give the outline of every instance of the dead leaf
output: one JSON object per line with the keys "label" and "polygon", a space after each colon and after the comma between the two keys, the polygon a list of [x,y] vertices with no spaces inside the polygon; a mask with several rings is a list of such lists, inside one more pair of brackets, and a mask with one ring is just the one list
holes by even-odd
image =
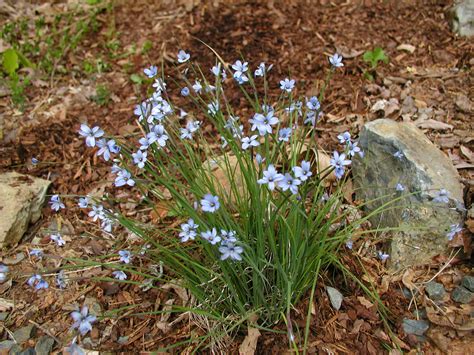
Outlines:
{"label": "dead leaf", "polygon": [[259,330],[255,328],[249,327],[248,330],[248,334],[245,338],[244,340],[239,347],[239,354],[242,355],[250,355],[255,354],[256,349],[258,340],[261,334]]}
{"label": "dead leaf", "polygon": [[13,308],[14,307],[14,303],[12,300],[8,300],[3,298],[0,298],[0,311],[5,312],[3,311],[7,311]]}
{"label": "dead leaf", "polygon": [[414,285],[413,280],[415,276],[415,274],[413,270],[409,268],[404,273],[402,277],[402,282],[409,290],[414,291],[416,288],[415,283]]}
{"label": "dead leaf", "polygon": [[442,130],[452,130],[454,127],[452,125],[431,119],[427,119],[429,120],[424,120],[420,122],[419,121],[415,121],[415,125],[419,128],[427,129]]}
{"label": "dead leaf", "polygon": [[405,51],[413,54],[416,49],[416,47],[412,45],[408,44],[402,44],[397,47],[397,50],[401,51]]}
{"label": "dead leaf", "polygon": [[365,307],[368,309],[374,306],[373,303],[372,303],[364,297],[360,296],[356,298],[359,300],[358,301]]}
{"label": "dead leaf", "polygon": [[474,153],[468,148],[462,145],[461,144],[460,149],[461,153],[470,161],[474,163]]}

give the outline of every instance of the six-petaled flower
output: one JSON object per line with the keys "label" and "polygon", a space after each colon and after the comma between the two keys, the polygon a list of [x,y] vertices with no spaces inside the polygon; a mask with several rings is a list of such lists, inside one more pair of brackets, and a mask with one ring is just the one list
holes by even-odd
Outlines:
{"label": "six-petaled flower", "polygon": [[213,196],[213,195],[209,193],[205,195],[203,199],[201,199],[201,207],[204,212],[208,212],[212,213],[216,212],[219,209],[220,205],[218,196]]}
{"label": "six-petaled flower", "polygon": [[342,62],[342,56],[337,53],[334,54],[334,55],[329,58],[329,60],[332,66],[336,68],[343,67],[344,65]]}
{"label": "six-petaled flower", "polygon": [[96,144],[96,138],[100,138],[104,135],[104,131],[99,128],[98,126],[91,128],[85,124],[81,124],[79,132],[80,135],[86,138],[86,145],[89,147],[94,147]]}
{"label": "six-petaled flower", "polygon": [[84,305],[80,311],[75,311],[71,313],[71,317],[73,318],[74,322],[72,326],[73,329],[78,329],[79,331],[83,336],[92,330],[92,325],[96,320],[96,316],[92,315],[89,314],[89,312],[88,307]]}

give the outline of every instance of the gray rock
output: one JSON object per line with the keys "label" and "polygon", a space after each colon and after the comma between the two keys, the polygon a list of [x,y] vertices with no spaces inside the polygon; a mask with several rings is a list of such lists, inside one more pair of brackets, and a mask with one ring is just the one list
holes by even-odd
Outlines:
{"label": "gray rock", "polygon": [[446,293],[444,286],[440,283],[436,283],[438,282],[431,281],[426,285],[425,289],[428,294],[429,298],[433,300],[438,301],[443,299]]}
{"label": "gray rock", "polygon": [[0,312],[0,321],[6,321],[4,320],[8,317],[9,313],[7,312]]}
{"label": "gray rock", "polygon": [[34,349],[32,348],[28,348],[18,353],[18,355],[35,355],[36,353]]}
{"label": "gray rock", "polygon": [[9,353],[7,354],[12,355],[18,355],[22,353],[22,347],[20,345],[16,344],[14,344],[10,349]]}
{"label": "gray rock", "polygon": [[15,344],[16,343],[12,340],[5,340],[0,342],[0,353],[4,354],[2,353],[9,351]]}
{"label": "gray rock", "polygon": [[38,340],[35,346],[35,350],[38,355],[47,355],[51,353],[55,340],[52,338],[48,336],[43,336],[38,339]]}
{"label": "gray rock", "polygon": [[[391,233],[389,266],[395,270],[413,265],[429,263],[432,257],[448,252],[448,240],[446,234],[451,225],[461,223],[464,214],[455,207],[463,205],[463,192],[457,171],[447,157],[427,139],[425,135],[412,124],[395,122],[389,119],[380,119],[367,123],[362,129],[358,143],[365,153],[364,159],[356,156],[353,161],[353,171],[355,190],[359,199],[367,202],[366,207],[368,213],[374,211],[385,203],[392,202],[382,213],[377,213],[370,219],[374,228],[394,227],[398,229]],[[441,189],[446,189],[449,193],[449,203],[434,202],[435,198]],[[397,183],[403,184],[405,190],[401,192],[396,190]],[[403,155],[399,158],[393,155],[398,152]],[[400,198],[397,202],[393,202],[396,198]]]}
{"label": "gray rock", "polygon": [[452,20],[452,25],[453,31],[457,33],[462,36],[474,36],[474,0],[462,0],[457,4],[453,7],[452,12],[453,17]]}
{"label": "gray rock", "polygon": [[33,325],[30,325],[23,327],[16,330],[13,334],[13,336],[15,340],[18,344],[21,344],[31,339],[33,333],[34,327]]}
{"label": "gray rock", "polygon": [[41,214],[41,210],[50,181],[16,173],[17,172],[7,172],[0,175],[0,209],[1,213],[0,224],[0,248],[17,243],[26,231],[29,223],[37,221]]}
{"label": "gray rock", "polygon": [[424,320],[414,320],[405,318],[404,320],[403,318],[402,325],[403,329],[406,334],[412,334],[416,335],[421,336],[429,329],[429,322],[428,322]]}
{"label": "gray rock", "polygon": [[464,287],[472,292],[474,292],[474,277],[466,275],[466,276],[463,277],[461,283]]}
{"label": "gray rock", "polygon": [[451,298],[456,302],[466,304],[470,303],[473,299],[474,294],[465,288],[461,286],[457,286],[453,291],[451,295]]}
{"label": "gray rock", "polygon": [[332,287],[327,286],[326,288],[331,304],[334,309],[339,310],[341,306],[343,299],[343,295],[336,289]]}

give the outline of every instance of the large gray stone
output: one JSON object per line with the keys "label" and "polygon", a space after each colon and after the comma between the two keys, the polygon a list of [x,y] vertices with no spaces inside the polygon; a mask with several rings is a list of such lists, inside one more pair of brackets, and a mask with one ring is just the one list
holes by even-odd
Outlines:
{"label": "large gray stone", "polygon": [[453,7],[452,12],[452,23],[453,31],[457,33],[462,36],[474,36],[474,0],[463,0],[457,2],[457,4]]}
{"label": "large gray stone", "polygon": [[17,243],[26,231],[29,223],[38,221],[41,214],[41,210],[50,181],[45,180],[34,177],[19,174],[15,172],[0,173],[0,247],[11,245]]}
{"label": "large gray stone", "polygon": [[[448,158],[435,146],[430,142],[422,132],[410,123],[399,123],[389,119],[380,119],[368,123],[363,127],[359,139],[359,144],[366,154],[364,158],[355,157],[353,163],[353,175],[358,198],[367,202],[366,209],[370,212],[374,211],[385,203],[392,202],[385,210],[371,218],[373,228],[394,227],[398,230],[391,233],[389,265],[395,270],[412,265],[428,263],[434,256],[448,252],[448,239],[446,235],[451,225],[460,223],[463,218],[463,195],[458,173]],[[449,193],[449,203],[442,203],[433,201],[441,189],[446,189]],[[404,186],[405,191],[397,191],[396,186],[400,183]],[[398,152],[402,152],[401,158],[393,155]]]}

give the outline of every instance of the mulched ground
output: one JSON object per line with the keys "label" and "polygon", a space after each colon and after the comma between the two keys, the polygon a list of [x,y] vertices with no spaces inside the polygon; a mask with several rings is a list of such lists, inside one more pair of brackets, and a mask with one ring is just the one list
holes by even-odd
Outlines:
{"label": "mulched ground", "polygon": [[[450,157],[460,173],[465,187],[465,204],[470,208],[474,194],[474,129],[472,93],[473,41],[453,36],[448,23],[449,1],[433,1],[416,4],[396,2],[361,1],[361,3],[321,1],[319,5],[293,1],[257,2],[203,2],[193,7],[191,1],[159,6],[151,1],[117,2],[113,11],[100,14],[101,30],[82,41],[77,52],[69,54],[63,65],[68,75],[56,75],[52,84],[38,74],[28,92],[29,101],[23,114],[11,107],[8,96],[0,98],[4,119],[3,140],[0,144],[0,168],[51,179],[51,192],[72,195],[107,191],[108,167],[86,150],[77,132],[80,123],[98,124],[111,134],[128,134],[133,128],[133,106],[145,93],[129,81],[130,73],[138,73],[151,64],[162,64],[171,71],[177,50],[186,49],[203,68],[210,68],[216,61],[204,41],[230,63],[243,56],[254,66],[263,61],[274,64],[272,92],[278,93],[277,79],[291,76],[297,80],[300,94],[309,95],[321,87],[327,65],[327,56],[337,51],[343,54],[345,67],[332,78],[323,108],[325,115],[319,127],[321,144],[329,149],[337,144],[336,134],[348,130],[356,134],[365,122],[381,117],[414,122]],[[41,267],[56,271],[64,262],[58,257],[90,257],[104,255],[108,250],[131,245],[138,247],[139,242],[124,234],[114,239],[103,239],[97,227],[76,210],[70,209],[59,220],[45,207],[41,220],[30,229],[23,243],[3,255],[2,262],[10,264],[14,281],[0,286],[0,297],[15,301],[15,307],[0,329],[0,336],[6,339],[9,332],[32,323],[39,329],[24,347],[34,345],[40,335],[56,336],[63,346],[69,341],[70,310],[86,302],[103,311],[136,304],[135,312],[158,310],[172,298],[177,305],[184,301],[177,291],[160,287],[145,291],[136,286],[120,286],[105,282],[91,283],[88,278],[108,275],[108,270],[90,268],[74,274],[69,286],[64,292],[53,288],[35,293],[25,285],[26,276]],[[365,278],[374,282],[385,304],[391,312],[389,319],[400,348],[406,351],[447,352],[472,352],[473,328],[460,326],[469,316],[469,310],[447,300],[437,308],[430,304],[423,292],[424,283],[438,273],[447,260],[437,260],[428,268],[410,269],[399,275],[389,275],[380,263],[367,255],[359,255],[368,273]],[[323,280],[326,285],[335,284],[346,295],[342,309],[336,313],[331,307],[323,287],[319,287],[316,294],[310,344],[312,352],[377,354],[387,350],[383,343],[394,346],[375,308],[354,285],[338,282],[337,275]],[[129,317],[125,314],[96,323],[88,341],[90,348],[114,351],[146,351],[187,339],[190,333],[198,335],[204,332],[185,319],[171,324],[176,318],[165,319],[158,316]],[[87,76],[79,70],[83,59],[104,56],[104,45],[113,22],[113,30],[125,51],[133,44],[140,49],[146,40],[152,41],[152,49],[145,55],[138,52],[125,58],[107,59],[111,66],[111,72]],[[405,335],[400,325],[404,317],[413,319],[416,308],[424,308],[432,327],[424,340]],[[366,65],[362,59],[363,52],[381,46],[390,58],[390,63],[379,65],[374,83],[368,81],[362,76]],[[469,261],[454,260],[458,263],[447,267],[436,278],[449,291],[458,285],[461,275],[471,272]],[[282,353],[288,351],[287,337],[264,333],[258,341],[257,353]],[[61,250],[49,242],[48,232],[59,223],[67,229],[68,245]],[[110,104],[101,107],[89,98],[94,95],[97,84],[105,84],[112,92]],[[32,242],[39,244],[51,257],[33,261],[26,253]],[[304,329],[307,301],[294,311],[293,321],[300,329]],[[354,256],[344,256],[345,263],[363,277]],[[237,352],[245,333],[230,342],[231,352]],[[34,155],[43,163],[33,168],[29,162]],[[399,45],[412,45],[414,52],[400,49]],[[157,216],[142,216],[149,221]],[[236,96],[232,104],[239,106]],[[181,351],[193,351],[191,346]],[[25,8],[37,6],[26,3]],[[7,14],[1,20],[10,20]],[[468,230],[463,237],[470,238]],[[165,219],[159,223],[172,223]]]}

